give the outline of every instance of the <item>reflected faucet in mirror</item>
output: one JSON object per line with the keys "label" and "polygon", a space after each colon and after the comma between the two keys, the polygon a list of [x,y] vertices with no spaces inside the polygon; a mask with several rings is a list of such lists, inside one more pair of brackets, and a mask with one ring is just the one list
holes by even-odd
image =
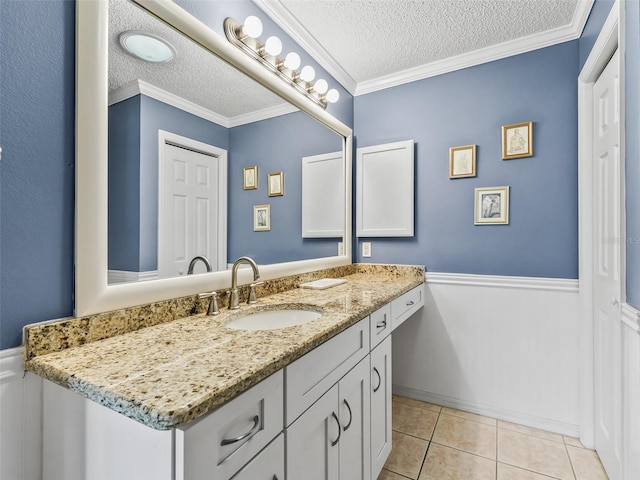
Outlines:
{"label": "reflected faucet in mirror", "polygon": [[195,256],[189,263],[187,275],[191,275],[197,262],[200,261],[204,263],[206,268],[207,273],[208,273],[212,272],[212,268],[210,263],[208,259],[204,256]]}
{"label": "reflected faucet in mirror", "polygon": [[[229,303],[229,309],[239,309],[239,298],[237,284],[237,272],[239,267],[241,263],[246,263],[250,265],[253,271],[253,278],[254,282],[260,278],[260,274],[257,265],[254,260],[248,257],[239,257],[234,263],[232,269],[232,275],[230,296]],[[255,288],[254,283],[251,287]],[[254,302],[255,300],[255,293],[254,295]],[[250,297],[251,300],[251,294]]]}

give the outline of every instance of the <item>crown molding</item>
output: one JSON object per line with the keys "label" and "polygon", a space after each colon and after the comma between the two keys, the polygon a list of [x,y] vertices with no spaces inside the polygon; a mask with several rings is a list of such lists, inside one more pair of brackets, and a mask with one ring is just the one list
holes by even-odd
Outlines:
{"label": "crown molding", "polygon": [[347,72],[329,53],[298,21],[282,4],[279,0],[253,0],[256,5],[294,40],[304,50],[338,82],[352,95],[353,95],[357,88],[357,83]]}
{"label": "crown molding", "polygon": [[229,128],[230,123],[228,118],[192,102],[139,79],[130,82],[110,92],[108,98],[108,105],[110,106],[140,94],[150,97],[181,110],[217,124],[224,127]]}
{"label": "crown molding", "polygon": [[251,123],[299,111],[297,107],[288,103],[284,103],[273,107],[269,107],[242,115],[229,118],[229,128]]}
{"label": "crown molding", "polygon": [[481,49],[454,57],[362,82],[356,82],[336,60],[304,28],[279,0],[254,0],[254,3],[272,19],[321,65],[336,80],[351,94],[356,96],[463,69],[573,40],[580,38],[595,0],[578,0],[572,21],[569,25],[527,37]]}
{"label": "crown molding", "polygon": [[140,94],[150,97],[181,110],[217,124],[226,128],[230,128],[271,118],[298,111],[298,108],[288,103],[266,108],[245,114],[233,117],[225,117],[217,113],[202,107],[194,103],[141,80],[135,80],[109,92],[108,105],[110,106]]}

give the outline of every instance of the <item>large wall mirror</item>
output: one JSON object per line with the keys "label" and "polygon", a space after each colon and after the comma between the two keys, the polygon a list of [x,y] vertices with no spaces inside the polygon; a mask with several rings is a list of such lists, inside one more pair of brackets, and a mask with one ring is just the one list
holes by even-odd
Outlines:
{"label": "large wall mirror", "polygon": [[[230,276],[227,266],[240,256],[252,256],[260,266],[262,278],[267,279],[350,263],[351,161],[344,161],[344,170],[334,179],[332,197],[339,192],[344,219],[342,232],[311,239],[302,235],[302,159],[338,152],[351,159],[351,130],[243,54],[223,38],[169,0],[80,0],[77,4],[77,65],[76,316],[81,316],[201,292],[229,288]],[[122,32],[141,30],[162,37],[176,49],[174,60],[153,65],[126,53],[119,40]],[[254,228],[254,205],[270,205],[270,230]],[[283,172],[283,195],[269,195],[268,180],[272,172]],[[201,261],[190,275],[187,264],[196,255],[208,257],[212,272],[206,274]],[[257,167],[256,188],[245,188],[244,167]],[[347,255],[337,255],[339,242]],[[248,281],[241,272],[240,282]]]}

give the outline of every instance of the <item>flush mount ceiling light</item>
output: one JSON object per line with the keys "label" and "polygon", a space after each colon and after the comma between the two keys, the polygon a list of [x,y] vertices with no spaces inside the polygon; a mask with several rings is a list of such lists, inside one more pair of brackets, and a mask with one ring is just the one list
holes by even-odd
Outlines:
{"label": "flush mount ceiling light", "polygon": [[231,18],[227,18],[224,23],[225,34],[230,43],[237,47],[288,84],[323,108],[327,107],[327,102],[334,103],[339,100],[339,92],[335,89],[328,89],[327,80],[318,79],[314,84],[310,83],[315,79],[315,71],[310,65],[302,68],[301,73],[296,72],[301,64],[300,56],[294,52],[289,52],[284,59],[279,57],[282,50],[282,42],[275,36],[268,37],[266,41],[262,42],[259,37],[263,31],[262,22],[256,16],[249,16],[242,25]]}
{"label": "flush mount ceiling light", "polygon": [[121,45],[129,54],[146,61],[154,63],[161,63],[170,61],[175,55],[175,51],[174,47],[161,37],[150,33],[139,31],[124,31],[119,36],[119,40]]}

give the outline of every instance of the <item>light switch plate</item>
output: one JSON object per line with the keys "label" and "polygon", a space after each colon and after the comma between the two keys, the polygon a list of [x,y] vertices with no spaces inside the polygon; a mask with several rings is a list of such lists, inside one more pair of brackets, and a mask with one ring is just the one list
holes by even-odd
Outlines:
{"label": "light switch plate", "polygon": [[371,257],[371,243],[369,242],[363,242],[362,245],[362,256],[367,258]]}

